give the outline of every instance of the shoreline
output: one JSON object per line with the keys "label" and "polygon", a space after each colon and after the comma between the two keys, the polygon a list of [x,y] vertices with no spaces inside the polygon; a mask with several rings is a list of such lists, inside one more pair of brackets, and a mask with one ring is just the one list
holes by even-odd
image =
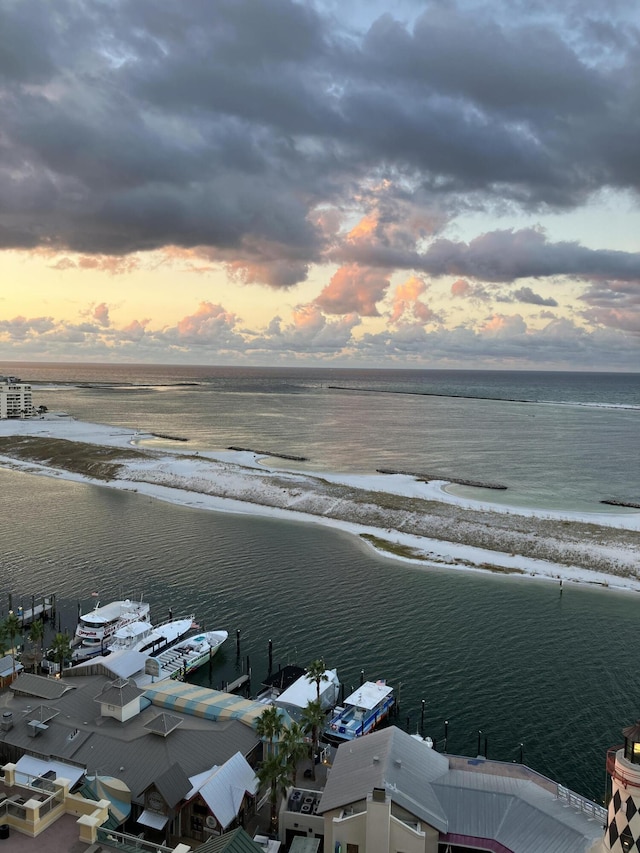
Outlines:
{"label": "shoreline", "polygon": [[627,592],[640,592],[640,562],[633,534],[640,530],[640,513],[586,513],[543,512],[472,501],[448,493],[446,481],[421,482],[408,475],[377,474],[373,476],[300,472],[267,466],[255,451],[202,451],[191,453],[183,447],[152,449],[142,443],[153,438],[151,434],[52,415],[43,419],[0,421],[0,439],[17,438],[46,441],[62,439],[84,445],[124,451],[115,477],[99,478],[0,450],[0,468],[120,489],[189,508],[263,516],[279,520],[319,524],[353,535],[365,546],[385,558],[409,562],[426,570],[473,571]]}

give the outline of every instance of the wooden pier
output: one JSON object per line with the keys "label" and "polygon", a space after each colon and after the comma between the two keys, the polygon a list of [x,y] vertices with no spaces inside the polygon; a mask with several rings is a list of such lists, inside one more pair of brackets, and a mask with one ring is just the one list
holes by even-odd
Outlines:
{"label": "wooden pier", "polygon": [[47,621],[55,616],[56,607],[55,603],[56,595],[39,596],[36,600],[36,596],[31,596],[31,608],[24,608],[20,605],[13,608],[11,593],[9,596],[9,612],[13,612],[18,618],[22,628],[27,628],[37,621]]}

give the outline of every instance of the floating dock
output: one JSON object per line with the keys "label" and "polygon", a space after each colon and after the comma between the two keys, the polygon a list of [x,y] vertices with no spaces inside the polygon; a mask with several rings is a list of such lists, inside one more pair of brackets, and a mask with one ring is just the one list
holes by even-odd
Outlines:
{"label": "floating dock", "polygon": [[55,603],[55,595],[39,596],[37,604],[35,595],[32,598],[32,607],[23,609],[22,605],[15,607],[12,606],[12,598],[10,594],[9,599],[9,612],[13,611],[18,618],[22,628],[30,627],[33,622],[40,621],[46,621],[54,617],[56,608]]}

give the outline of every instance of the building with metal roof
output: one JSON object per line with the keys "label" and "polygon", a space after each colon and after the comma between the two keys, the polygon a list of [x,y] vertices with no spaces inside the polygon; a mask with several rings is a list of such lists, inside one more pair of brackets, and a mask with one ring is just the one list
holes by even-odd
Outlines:
{"label": "building with metal roof", "polygon": [[[154,812],[169,814],[167,832],[178,837],[183,834],[179,816],[183,798],[193,786],[190,779],[215,767],[221,767],[238,753],[245,760],[255,763],[261,742],[251,724],[228,715],[220,719],[198,713],[198,704],[172,708],[170,712],[134,684],[110,675],[96,674],[57,679],[27,674],[17,677],[9,690],[0,726],[0,764],[16,763],[22,758],[45,761],[60,776],[71,777],[79,787],[85,775],[120,780],[131,793],[131,824],[135,824],[144,811],[151,812],[148,793],[152,790],[159,794],[161,802]],[[167,684],[168,691],[178,681]]]}
{"label": "building with metal roof", "polygon": [[[364,850],[368,853],[429,853],[483,850],[504,853],[599,853],[606,850],[602,836],[607,811],[522,766],[440,754],[421,741],[395,727],[389,727],[340,746],[317,809],[323,820],[325,850]],[[289,816],[284,815],[283,829],[290,827]]]}

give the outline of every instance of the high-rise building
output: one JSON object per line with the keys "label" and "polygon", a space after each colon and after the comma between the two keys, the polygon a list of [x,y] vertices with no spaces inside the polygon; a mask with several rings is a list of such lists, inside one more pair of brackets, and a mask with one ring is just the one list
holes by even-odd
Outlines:
{"label": "high-rise building", "polygon": [[0,376],[0,419],[32,417],[33,413],[32,394],[32,389],[31,385],[22,383],[19,378],[12,376]]}

